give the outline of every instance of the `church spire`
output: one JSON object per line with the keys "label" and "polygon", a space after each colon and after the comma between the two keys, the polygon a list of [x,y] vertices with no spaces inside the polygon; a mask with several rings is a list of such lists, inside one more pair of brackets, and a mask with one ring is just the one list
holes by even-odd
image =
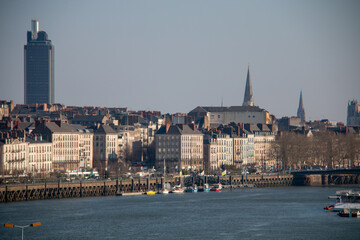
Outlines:
{"label": "church spire", "polygon": [[247,77],[245,91],[244,97],[243,106],[254,106],[254,104],[252,88],[250,77],[249,66],[248,68]]}
{"label": "church spire", "polygon": [[300,117],[301,121],[303,121],[304,123],[305,119],[305,112],[303,104],[302,91],[302,89],[300,93],[299,106],[297,112],[297,117]]}

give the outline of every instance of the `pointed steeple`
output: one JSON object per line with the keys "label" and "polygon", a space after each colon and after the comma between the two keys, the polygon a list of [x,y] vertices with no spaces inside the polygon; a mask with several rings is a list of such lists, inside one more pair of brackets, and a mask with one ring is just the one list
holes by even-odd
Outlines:
{"label": "pointed steeple", "polygon": [[247,77],[245,91],[244,97],[243,106],[254,106],[254,104],[252,88],[250,77],[249,66],[248,68]]}
{"label": "pointed steeple", "polygon": [[304,123],[305,119],[305,112],[303,104],[302,91],[302,89],[300,93],[299,106],[297,112],[297,117],[300,117],[301,121],[303,121]]}

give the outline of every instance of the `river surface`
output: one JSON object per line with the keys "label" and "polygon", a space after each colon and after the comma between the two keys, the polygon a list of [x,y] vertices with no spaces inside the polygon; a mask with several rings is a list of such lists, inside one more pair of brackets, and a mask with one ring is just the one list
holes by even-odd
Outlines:
{"label": "river surface", "polygon": [[[334,201],[327,198],[341,188],[305,187],[289,187],[287,188],[258,188],[206,193],[191,193],[145,196],[103,197],[51,200],[8,203],[0,204],[0,224],[11,223],[19,225],[24,225],[35,222],[41,222],[43,226],[24,228],[24,239],[172,239],[318,239],[360,239],[360,218],[343,218],[332,212],[327,212],[322,208]],[[21,239],[21,229],[0,227],[0,239]]]}

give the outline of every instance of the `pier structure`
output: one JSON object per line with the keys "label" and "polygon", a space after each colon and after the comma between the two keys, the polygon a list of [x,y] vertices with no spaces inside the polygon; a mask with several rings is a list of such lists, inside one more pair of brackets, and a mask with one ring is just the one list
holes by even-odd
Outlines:
{"label": "pier structure", "polygon": [[360,168],[358,169],[322,170],[316,171],[299,171],[288,174],[281,174],[277,173],[267,174],[240,175],[236,176],[229,175],[223,176],[203,176],[191,177],[155,178],[121,179],[102,181],[94,181],[64,182],[49,182],[28,184],[6,185],[0,185],[0,203],[8,202],[50,199],[73,198],[104,196],[114,196],[120,193],[139,193],[151,190],[156,191],[167,185],[175,186],[180,184],[184,186],[195,184],[199,185],[220,183],[229,188],[248,187],[246,186],[260,187],[297,186],[320,186],[354,184],[360,184]]}
{"label": "pier structure", "polygon": [[292,185],[297,186],[317,186],[338,185],[342,185],[347,184],[351,185],[356,184],[360,184],[360,168],[355,168],[351,169],[343,169],[329,170],[307,171],[300,171],[292,172],[293,177],[293,181]]}
{"label": "pier structure", "polygon": [[179,184],[181,180],[180,178],[167,178],[169,179],[158,178],[152,179],[146,178],[140,179],[132,179],[120,180],[120,179],[108,181],[84,181],[69,183],[71,182],[56,182],[46,183],[48,182],[29,184],[7,185],[0,186],[0,202],[10,202],[34,200],[56,199],[67,198],[95,197],[100,196],[114,196],[118,193],[143,192],[150,190],[155,191],[166,183],[173,185]]}

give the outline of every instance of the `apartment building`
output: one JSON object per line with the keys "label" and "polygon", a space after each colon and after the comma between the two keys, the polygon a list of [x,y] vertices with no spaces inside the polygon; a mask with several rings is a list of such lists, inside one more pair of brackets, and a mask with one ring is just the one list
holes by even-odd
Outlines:
{"label": "apartment building", "polygon": [[101,125],[99,128],[94,131],[94,158],[98,158],[99,162],[97,164],[102,164],[96,167],[101,168],[107,169],[108,165],[108,160],[113,161],[117,160],[118,156],[117,154],[118,152],[118,135],[116,131],[111,127],[107,125]]}
{"label": "apartment building", "polygon": [[216,170],[221,169],[222,166],[227,165],[233,165],[234,161],[233,144],[234,142],[230,135],[224,134],[216,135],[211,136],[207,135],[204,138],[204,164],[206,170]]}
{"label": "apartment building", "polygon": [[7,138],[0,141],[0,155],[1,159],[0,168],[0,175],[15,174],[26,174],[28,169],[28,160],[27,156],[28,150],[28,144],[25,140],[25,138],[20,137],[16,138]]}
{"label": "apartment building", "polygon": [[79,163],[80,171],[84,171],[91,170],[93,167],[93,142],[94,132],[93,134],[92,130],[86,129],[83,126],[79,125],[72,124],[72,128],[73,126],[79,133]]}
{"label": "apartment building", "polygon": [[39,175],[43,177],[48,176],[53,171],[52,160],[53,156],[52,151],[52,143],[47,141],[43,141],[42,136],[31,135],[25,139],[28,144],[28,168],[27,166],[28,171],[27,172],[32,174],[35,175]]}
{"label": "apartment building", "polygon": [[36,134],[41,134],[45,140],[52,143],[53,157],[53,169],[56,171],[69,171],[80,170],[79,144],[80,134],[75,128],[68,124],[60,121],[55,122],[46,122],[38,123],[34,131],[32,131]]}
{"label": "apartment building", "polygon": [[203,134],[197,130],[193,124],[185,125],[181,124],[175,125],[167,124],[161,127],[157,132],[155,136],[156,159],[155,163],[156,167],[163,167],[165,161],[165,165],[168,170],[177,172],[183,169],[192,170],[199,170],[204,169],[203,160],[204,160],[203,151]]}

